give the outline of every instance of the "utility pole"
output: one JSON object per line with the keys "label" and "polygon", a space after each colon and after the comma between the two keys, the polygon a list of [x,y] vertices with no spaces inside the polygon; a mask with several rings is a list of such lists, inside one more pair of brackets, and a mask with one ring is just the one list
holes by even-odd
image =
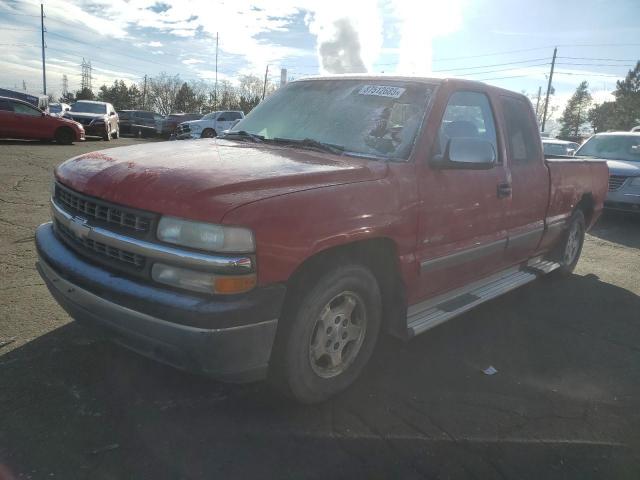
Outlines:
{"label": "utility pole", "polygon": [[144,80],[143,94],[142,109],[144,110],[146,107],[146,100],[147,82],[147,76],[145,73]]}
{"label": "utility pole", "polygon": [[23,91],[25,91],[26,93],[27,89],[27,88],[25,80],[23,80],[22,83],[23,87]]}
{"label": "utility pole", "polygon": [[62,79],[62,95],[65,99],[68,95],[68,79],[66,74],[63,74]]}
{"label": "utility pole", "polygon": [[218,54],[219,38],[219,34],[217,31],[216,36],[216,43],[215,66],[215,76],[214,99],[214,110],[218,109],[217,108],[218,92]]}
{"label": "utility pole", "polygon": [[42,65],[43,87],[43,92],[45,96],[47,94],[46,77],[45,54],[45,44],[44,35],[45,31],[44,24],[44,15],[43,4],[41,4],[41,36],[42,58]]}
{"label": "utility pole", "polygon": [[548,106],[549,102],[549,98],[552,86],[552,82],[555,64],[557,52],[557,46],[554,49],[550,73],[549,77],[545,103],[544,108],[543,118],[541,127],[541,131],[544,132],[546,123]]}
{"label": "utility pole", "polygon": [[266,93],[267,80],[268,78],[269,65],[267,65],[265,73],[263,90],[262,99],[263,100],[264,100]]}
{"label": "utility pole", "polygon": [[535,111],[536,117],[538,118],[539,107],[540,103],[541,91],[542,86],[539,86],[537,97],[537,99]]}

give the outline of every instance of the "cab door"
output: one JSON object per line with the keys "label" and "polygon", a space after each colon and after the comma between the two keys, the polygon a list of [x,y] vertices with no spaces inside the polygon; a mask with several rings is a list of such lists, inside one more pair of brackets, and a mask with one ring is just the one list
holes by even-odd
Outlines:
{"label": "cab door", "polygon": [[233,126],[234,120],[240,116],[235,112],[222,112],[217,119],[217,124],[216,129],[220,135],[224,130],[230,129]]}
{"label": "cab door", "polygon": [[12,105],[8,100],[0,98],[0,138],[10,138],[17,135],[14,131],[16,120]]}
{"label": "cab door", "polygon": [[506,225],[509,237],[506,255],[511,264],[521,262],[532,256],[536,251],[544,232],[544,222],[549,200],[549,176],[548,169],[543,159],[542,148],[534,112],[530,103],[519,97],[503,95],[500,98],[500,107],[502,112],[508,165],[511,173],[511,205],[507,214]]}
{"label": "cab door", "polygon": [[[505,250],[507,239],[505,219],[509,203],[509,192],[503,188],[508,182],[508,175],[499,146],[493,105],[488,95],[482,91],[457,90],[450,93],[440,121],[431,158],[444,152],[449,140],[456,138],[470,138],[491,142],[497,159],[491,168],[477,169],[460,167],[447,169],[437,168],[427,160],[418,167],[420,198],[417,254],[420,266],[420,297],[424,299],[465,285],[504,268],[506,263]],[[434,109],[433,115],[439,115]]]}
{"label": "cab door", "polygon": [[33,139],[49,139],[53,137],[51,126],[43,112],[23,102],[8,100],[13,109],[14,115],[14,120],[12,128],[14,135],[20,138]]}

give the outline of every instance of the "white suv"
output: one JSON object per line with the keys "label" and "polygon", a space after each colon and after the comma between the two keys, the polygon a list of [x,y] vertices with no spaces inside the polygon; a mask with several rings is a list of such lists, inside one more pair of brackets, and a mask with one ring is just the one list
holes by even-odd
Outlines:
{"label": "white suv", "polygon": [[176,130],[176,139],[197,138],[213,138],[225,130],[229,129],[240,120],[244,118],[244,113],[241,111],[217,111],[204,115],[201,119],[180,123]]}

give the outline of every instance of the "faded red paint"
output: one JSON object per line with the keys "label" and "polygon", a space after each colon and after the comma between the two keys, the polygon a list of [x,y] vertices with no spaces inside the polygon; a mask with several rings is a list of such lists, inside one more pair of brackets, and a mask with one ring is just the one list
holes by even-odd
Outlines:
{"label": "faded red paint", "polygon": [[[260,285],[284,281],[309,257],[325,249],[365,239],[386,238],[394,242],[410,304],[446,290],[453,289],[550,249],[559,238],[550,236],[545,228],[548,222],[566,221],[584,193],[594,198],[593,224],[599,215],[607,188],[607,166],[602,162],[560,161],[544,162],[542,155],[527,167],[511,165],[505,145],[503,118],[497,97],[516,94],[474,82],[445,79],[438,87],[430,114],[416,142],[411,158],[406,162],[384,162],[260,144],[215,140],[147,144],[73,158],[56,169],[57,179],[75,190],[123,205],[196,220],[247,226],[254,231],[257,242],[257,266]],[[495,115],[501,164],[490,170],[434,170],[428,162],[441,117],[450,94],[459,89],[480,91],[488,94]],[[420,274],[420,262],[536,231],[529,245],[508,244],[507,249],[436,273]],[[500,182],[509,182],[514,189],[511,197],[498,199],[495,190]]]}

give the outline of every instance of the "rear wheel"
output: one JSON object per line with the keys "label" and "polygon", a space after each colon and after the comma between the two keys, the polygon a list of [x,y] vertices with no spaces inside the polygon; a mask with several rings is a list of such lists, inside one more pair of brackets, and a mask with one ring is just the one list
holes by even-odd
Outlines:
{"label": "rear wheel", "polygon": [[201,134],[201,138],[213,138],[217,136],[217,135],[216,131],[210,128],[206,128]]}
{"label": "rear wheel", "polygon": [[74,135],[70,128],[62,127],[56,131],[55,135],[55,139],[58,144],[68,145],[73,143]]}
{"label": "rear wheel", "polygon": [[573,272],[579,260],[584,242],[586,228],[585,227],[585,220],[584,213],[578,209],[573,214],[569,222],[568,228],[561,243],[556,256],[561,266],[557,271],[561,274],[567,275]]}
{"label": "rear wheel", "polygon": [[347,265],[333,269],[311,282],[294,306],[289,309],[282,320],[274,353],[272,378],[284,393],[303,403],[313,403],[322,401],[346,388],[355,381],[372,355],[377,339],[381,322],[381,296],[376,279],[368,269],[359,265]]}

